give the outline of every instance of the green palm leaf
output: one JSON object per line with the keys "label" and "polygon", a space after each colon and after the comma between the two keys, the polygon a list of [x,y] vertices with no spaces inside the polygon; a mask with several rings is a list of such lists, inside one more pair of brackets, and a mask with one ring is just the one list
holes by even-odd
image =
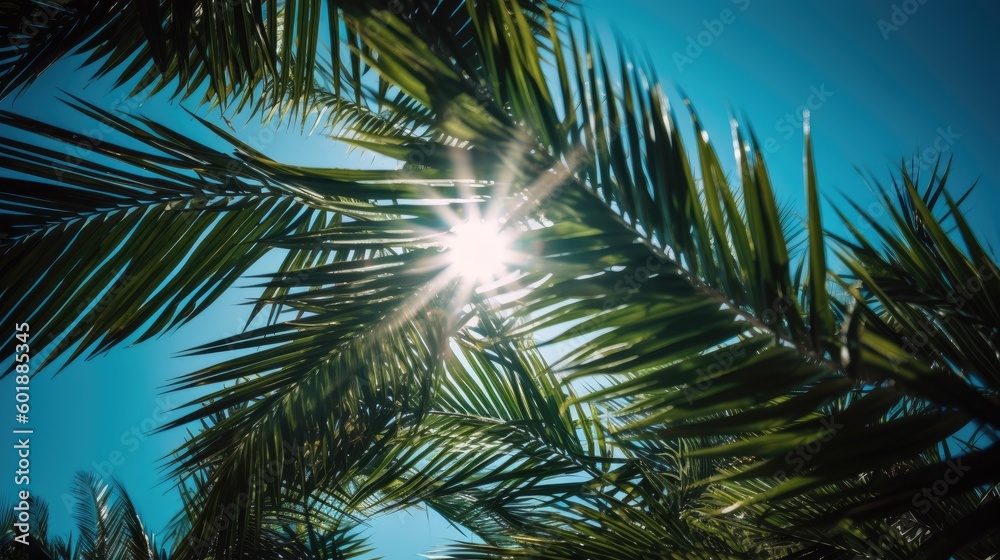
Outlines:
{"label": "green palm leaf", "polygon": [[[144,328],[141,338],[175,326],[207,305],[271,247],[290,251],[280,270],[264,277],[254,313],[272,310],[268,325],[192,350],[197,353],[258,349],[182,377],[176,389],[212,387],[198,407],[173,424],[204,423],[176,457],[175,474],[200,477],[181,555],[235,557],[256,549],[272,519],[293,523],[316,504],[362,515],[425,504],[474,531],[487,544],[459,547],[456,557],[545,558],[737,557],[840,558],[869,554],[870,538],[915,516],[919,532],[891,554],[975,558],[996,545],[996,529],[988,523],[996,495],[997,443],[980,437],[958,444],[968,430],[992,435],[1000,419],[997,397],[997,264],[976,239],[936,171],[925,187],[903,170],[887,199],[890,225],[871,222],[872,239],[847,222],[851,239],[833,238],[849,277],[830,272],[808,130],[805,150],[806,248],[798,251],[753,131],[734,118],[734,185],[692,109],[697,159],[691,161],[666,98],[651,71],[622,52],[616,66],[587,30],[532,3],[443,3],[409,12],[344,3],[326,14],[350,45],[320,89],[310,77],[320,11],[311,4],[284,4],[282,45],[237,80],[222,45],[188,65],[155,44],[156,29],[144,33],[186,88],[209,81],[213,100],[257,96],[247,84],[261,84],[290,108],[302,97],[331,113],[329,125],[351,144],[400,161],[402,170],[307,169],[274,162],[206,123],[233,151],[213,150],[148,120],[119,118],[77,101],[77,108],[152,148],[143,152],[107,143],[97,151],[118,164],[59,163],[54,152],[20,143],[5,149],[3,166],[26,175],[43,196],[7,203],[14,218],[5,258],[11,262],[32,243],[55,256],[44,287],[9,298],[8,318],[40,304],[58,333],[73,327],[67,310],[45,296],[64,278],[92,278],[68,298],[75,304],[111,289],[121,264],[143,279],[142,287],[114,297],[129,313],[123,321],[95,315],[79,346],[106,349]],[[518,258],[511,275],[487,286],[455,267],[453,236],[470,220],[508,231]],[[219,187],[217,207],[195,212],[200,230],[163,224],[172,209],[193,204],[183,189],[205,179]],[[232,38],[233,54],[257,45],[203,14],[207,41]],[[68,143],[70,133],[7,114],[10,125]],[[913,500],[943,479],[948,491],[917,517]],[[147,261],[129,242],[152,239],[167,226],[170,235]],[[260,16],[268,39],[278,44],[278,19]],[[848,299],[830,296],[829,284],[850,287]],[[956,459],[969,468],[956,480],[948,474]],[[122,242],[103,247],[82,231]],[[86,195],[49,203],[55,191]],[[540,355],[526,337],[544,332]],[[950,217],[964,248],[941,225]],[[143,174],[123,171],[121,163],[148,166]],[[215,521],[239,503],[225,528]],[[153,207],[146,215],[116,207]]]}

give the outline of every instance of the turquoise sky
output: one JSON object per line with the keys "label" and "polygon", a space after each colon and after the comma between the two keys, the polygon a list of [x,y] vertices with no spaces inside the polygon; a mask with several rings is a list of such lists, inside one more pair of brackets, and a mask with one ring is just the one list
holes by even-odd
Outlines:
{"label": "turquoise sky", "polygon": [[[717,148],[728,155],[728,109],[751,121],[769,154],[768,165],[778,194],[799,207],[802,201],[802,138],[797,111],[810,105],[821,189],[837,204],[844,195],[865,207],[874,200],[854,168],[885,178],[903,157],[927,164],[938,154],[955,157],[952,192],[963,190],[978,179],[980,184],[968,202],[969,220],[994,247],[1000,240],[994,216],[1000,203],[1000,172],[995,157],[1000,138],[997,97],[1000,62],[1000,4],[986,1],[946,2],[942,0],[807,2],[765,2],[761,0],[701,0],[694,2],[651,0],[587,2],[589,16],[607,42],[621,36],[628,45],[646,48],[675,103],[679,86],[692,98]],[[207,363],[207,359],[173,358],[172,354],[208,340],[238,333],[248,310],[233,305],[255,294],[249,290],[233,290],[209,312],[173,334],[91,360],[74,363],[53,379],[54,368],[42,372],[32,383],[32,493],[50,501],[52,530],[62,533],[70,527],[63,497],[76,470],[101,470],[120,478],[138,501],[141,513],[154,531],[159,531],[177,508],[178,501],[167,485],[158,485],[160,460],[181,442],[183,433],[144,434],[177,415],[166,410],[185,401],[182,394],[165,400],[158,390],[170,379]],[[20,99],[4,101],[0,106],[83,132],[95,126],[55,102],[63,88],[105,107],[127,108],[192,134],[205,135],[177,105],[160,98],[129,106],[124,91],[109,92],[106,80],[81,90],[88,74],[67,63],[51,68]],[[234,121],[239,137],[279,160],[318,165],[368,166],[374,161],[369,155],[344,156],[343,148],[319,136],[303,139],[296,130],[278,132]],[[384,519],[372,525],[373,542],[387,559],[409,558],[459,535],[434,516],[416,512]],[[6,378],[0,393],[13,399],[13,378]],[[4,453],[1,460],[5,474],[13,453]],[[12,481],[5,475],[1,491],[9,493]],[[832,227],[834,216],[828,210],[823,218]]]}

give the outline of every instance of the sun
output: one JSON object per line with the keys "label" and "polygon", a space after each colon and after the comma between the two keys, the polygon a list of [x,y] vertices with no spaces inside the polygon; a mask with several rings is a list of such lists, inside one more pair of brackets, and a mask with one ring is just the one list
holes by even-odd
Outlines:
{"label": "sun", "polygon": [[496,220],[476,219],[469,219],[457,225],[451,230],[447,244],[447,253],[451,263],[449,268],[457,275],[480,282],[489,282],[506,274],[513,255],[510,234],[504,231]]}

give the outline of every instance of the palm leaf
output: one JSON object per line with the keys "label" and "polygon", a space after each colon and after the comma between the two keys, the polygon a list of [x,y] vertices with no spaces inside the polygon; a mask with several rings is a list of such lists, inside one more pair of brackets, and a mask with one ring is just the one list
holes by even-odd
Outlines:
{"label": "palm leaf", "polygon": [[[182,377],[176,388],[214,387],[198,408],[172,425],[215,418],[179,452],[175,472],[189,477],[208,468],[189,531],[218,557],[235,557],[253,549],[270,515],[294,516],[309,498],[355,511],[379,511],[425,504],[474,529],[488,544],[461,549],[465,557],[645,557],[652,555],[839,557],[865,553],[863,540],[905,517],[908,502],[948,474],[951,448],[967,426],[991,434],[1000,419],[996,397],[997,265],[980,246],[935,172],[925,189],[903,170],[888,227],[871,222],[874,240],[849,223],[838,256],[855,278],[838,278],[828,268],[808,130],[805,163],[808,251],[795,251],[755,134],[734,117],[735,185],[693,112],[697,161],[690,160],[673,113],[650,68],[621,53],[617,69],[589,33],[541,11],[511,10],[505,1],[465,5],[459,46],[428,32],[413,14],[345,7],[351,88],[332,89],[333,126],[355,145],[407,163],[401,171],[320,170],[281,165],[231,140],[233,155],[207,149],[148,121],[117,125],[167,155],[149,159],[158,185],[196,174],[236,174],[238,186],[289,200],[289,208],[322,214],[250,236],[258,245],[301,251],[265,281],[256,311],[278,309],[267,326],[199,347],[195,352],[262,349]],[[995,496],[997,448],[995,441],[964,446],[959,457],[970,468],[937,503],[960,514],[921,520],[928,533],[901,550],[926,557],[969,557],[995,544],[988,498]],[[455,273],[449,261],[449,236],[460,221],[485,217],[505,224],[522,256],[514,279],[483,287]],[[310,95],[311,88],[293,84],[306,58],[275,62],[274,88],[284,96]],[[317,15],[285,11],[284,48],[308,56],[313,34],[291,35],[289,18],[307,27]],[[522,337],[545,330],[554,371],[540,363]],[[932,207],[945,200],[965,249],[950,237]],[[23,211],[21,230],[42,227],[44,212]],[[842,301],[827,291],[856,279],[862,284]],[[122,162],[144,158],[123,146],[103,153]],[[242,498],[230,525],[219,530],[214,521]],[[91,164],[81,164],[70,179],[87,186]],[[178,283],[155,308],[192,288]],[[21,121],[64,143],[65,133]],[[497,322],[469,311],[472,304],[485,305]],[[91,338],[119,334],[102,323]],[[371,87],[358,87],[366,69],[375,74]],[[127,186],[129,175],[101,168]],[[83,107],[107,123],[120,120]],[[888,483],[892,469],[911,469]],[[278,21],[264,20],[276,38]]]}

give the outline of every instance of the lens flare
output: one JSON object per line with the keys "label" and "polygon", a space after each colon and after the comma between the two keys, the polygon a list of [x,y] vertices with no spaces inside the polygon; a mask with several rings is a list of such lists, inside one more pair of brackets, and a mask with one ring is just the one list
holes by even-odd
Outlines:
{"label": "lens flare", "polygon": [[455,227],[451,232],[447,247],[452,269],[455,274],[480,282],[488,282],[506,274],[512,257],[510,235],[502,231],[498,222],[481,219],[469,219]]}

